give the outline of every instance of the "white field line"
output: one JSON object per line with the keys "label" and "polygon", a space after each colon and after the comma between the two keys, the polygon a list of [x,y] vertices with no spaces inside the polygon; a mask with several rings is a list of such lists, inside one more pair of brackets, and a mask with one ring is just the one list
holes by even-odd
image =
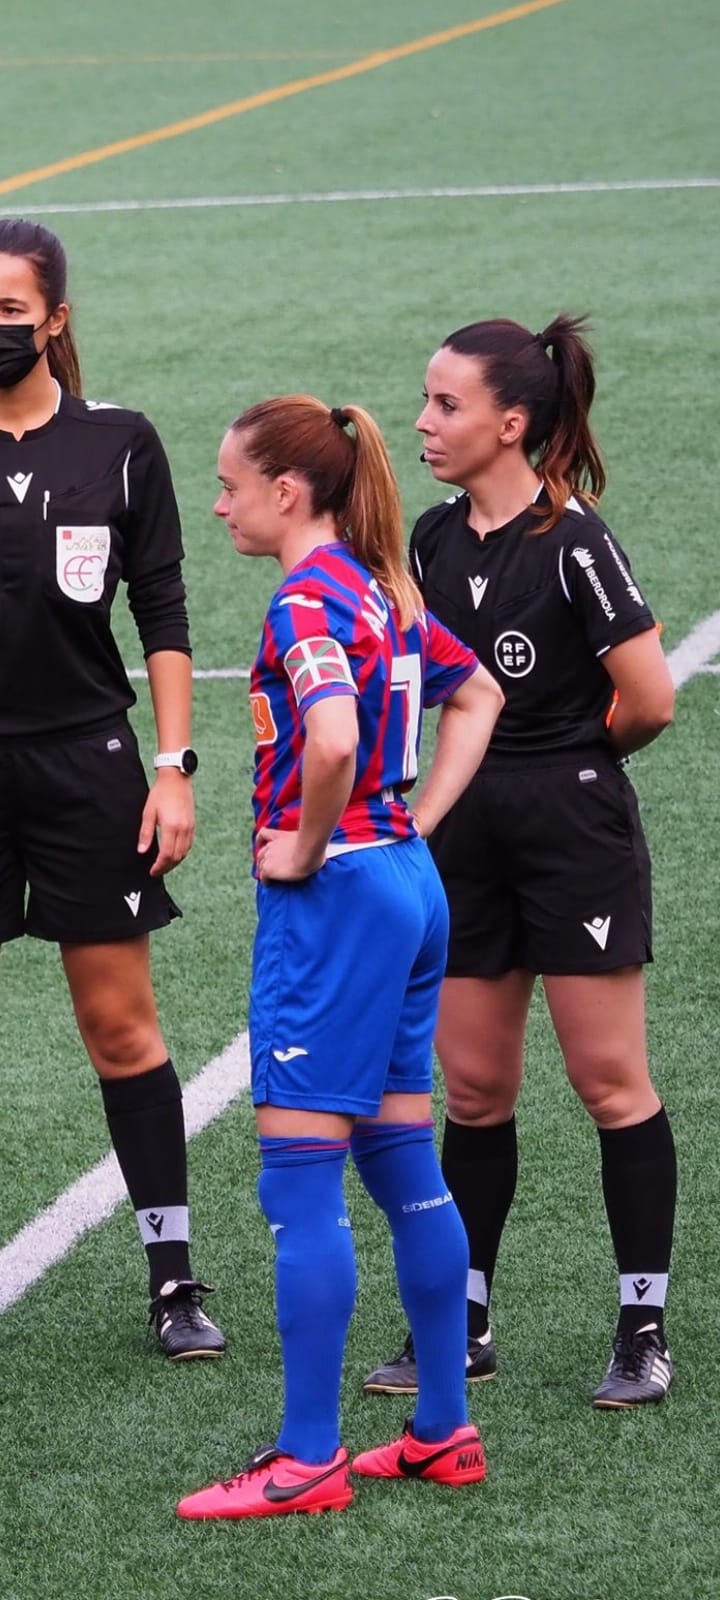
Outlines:
{"label": "white field line", "polygon": [[[583,194],[657,192],[720,189],[720,176],[698,176],[670,178],[649,178],[460,186],[441,186],[319,191],[183,197],[22,204],[23,216],[108,213],[225,208],[312,205],[370,202],[395,202],[411,200],[502,198]],[[0,216],[17,214],[18,207],[0,208]]]}
{"label": "white field line", "polygon": [[[194,680],[203,681],[236,680],[250,680],[250,668],[242,668],[226,667],[228,668],[198,669],[193,669],[192,676]],[[148,676],[146,669],[139,668],[127,669],[127,678],[136,681],[146,681]]]}
{"label": "white field line", "polygon": [[[676,689],[680,688],[692,677],[699,673],[720,674],[720,664],[713,664],[713,659],[720,651],[720,610],[701,620],[668,656],[668,662]],[[193,679],[200,681],[245,680],[250,679],[250,669],[241,667],[226,667],[228,668],[193,669]],[[128,678],[135,680],[147,680],[146,669],[128,669]]]}
{"label": "white field line", "polygon": [[[110,1154],[61,1194],[58,1199],[25,1226],[0,1251],[0,1312],[11,1306],[88,1231],[110,1216],[127,1194],[114,1154]],[[184,1107],[188,1138],[201,1131],[209,1122],[220,1116],[250,1082],[248,1035],[243,1031],[216,1057],[207,1064],[184,1088]],[[720,609],[699,623],[668,657],[674,683],[678,689],[699,673],[720,671],[712,660],[720,651]],[[200,678],[249,677],[248,669],[220,669],[193,674]],[[141,677],[146,674],[136,671],[130,676]]]}
{"label": "white field line", "polygon": [[[49,1206],[18,1232],[0,1252],[0,1312],[10,1307],[56,1262],[61,1259],[84,1234],[110,1216],[127,1193],[115,1156],[112,1152],[70,1186]],[[248,1034],[242,1031],[218,1056],[209,1061],[185,1087],[183,1093],[185,1120],[188,1137],[200,1132],[207,1124],[222,1114],[250,1082]]]}
{"label": "white field line", "polygon": [[668,662],[675,686],[678,690],[693,677],[700,673],[716,673],[720,671],[720,666],[713,666],[713,659],[720,651],[720,609],[699,622],[668,656]]}

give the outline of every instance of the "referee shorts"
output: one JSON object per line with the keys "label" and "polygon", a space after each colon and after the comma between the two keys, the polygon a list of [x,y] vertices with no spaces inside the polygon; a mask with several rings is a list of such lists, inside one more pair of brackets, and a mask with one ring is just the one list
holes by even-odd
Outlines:
{"label": "referee shorts", "polygon": [[635,793],[621,766],[601,755],[551,766],[527,765],[514,769],[483,767],[434,834],[430,845],[447,893],[451,912],[447,976],[495,976],[520,968],[544,975],[585,975],[651,961],[651,868]]}
{"label": "referee shorts", "polygon": [[181,913],[160,880],[151,878],[149,869],[159,853],[156,841],[144,856],[137,853],[137,841],[148,788],[134,733],[123,718],[102,731],[52,742],[45,740],[9,749],[0,744],[0,945],[25,933],[61,943],[103,943],[134,937],[165,925]]}
{"label": "referee shorts", "polygon": [[250,1033],[253,1103],[362,1116],[376,1116],[385,1092],[426,1093],[432,1086],[432,1050],[440,987],[445,970],[448,924],[446,898],[426,844],[418,838],[389,845],[359,849],[329,859],[317,873],[300,883],[260,883],[250,1002]]}

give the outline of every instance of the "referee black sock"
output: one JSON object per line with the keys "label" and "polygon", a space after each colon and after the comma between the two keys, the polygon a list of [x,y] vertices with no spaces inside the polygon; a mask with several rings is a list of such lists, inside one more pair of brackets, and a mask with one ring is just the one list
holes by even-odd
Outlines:
{"label": "referee black sock", "polygon": [[601,1147],[603,1194],[620,1277],[620,1313],[617,1332],[632,1333],[649,1323],[655,1323],[663,1336],[663,1310],[667,1289],[672,1242],[676,1193],[676,1159],[672,1131],[663,1107],[656,1114],[641,1123],[618,1129],[598,1129]]}
{"label": "referee black sock", "polygon": [[188,1241],[189,1237],[186,1149],[181,1087],[170,1059],[164,1064],[139,1076],[101,1080],[101,1088],[111,1140],[134,1208],[149,1263],[151,1297],[156,1295],[167,1280],[191,1279]]}
{"label": "referee black sock", "polygon": [[514,1196],[517,1177],[517,1146],[515,1116],[505,1123],[486,1127],[472,1127],[446,1119],[442,1151],[442,1171],[462,1218],[469,1241],[470,1267],[468,1278],[468,1334],[473,1337],[482,1337],[488,1329],[490,1293],[502,1231]]}

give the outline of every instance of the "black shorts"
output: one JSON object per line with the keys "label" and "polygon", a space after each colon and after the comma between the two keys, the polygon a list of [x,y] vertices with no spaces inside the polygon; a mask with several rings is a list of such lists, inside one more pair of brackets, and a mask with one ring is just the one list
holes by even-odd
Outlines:
{"label": "black shorts", "polygon": [[633,787],[617,763],[596,756],[552,766],[526,765],[515,770],[482,768],[432,837],[431,846],[451,907],[448,976],[495,976],[520,967],[537,974],[578,975],[602,972],[651,961],[651,868]]}
{"label": "black shorts", "polygon": [[25,933],[56,942],[102,943],[133,937],[168,924],[180,912],[160,880],[151,878],[148,872],[159,851],[156,841],[144,856],[137,853],[137,840],[148,787],[134,734],[125,719],[99,733],[10,749],[0,746],[0,945]]}

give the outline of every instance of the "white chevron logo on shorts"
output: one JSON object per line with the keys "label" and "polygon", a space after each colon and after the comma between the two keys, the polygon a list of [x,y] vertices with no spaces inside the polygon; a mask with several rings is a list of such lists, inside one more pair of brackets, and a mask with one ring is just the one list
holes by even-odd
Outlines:
{"label": "white chevron logo on shorts", "polygon": [[583,925],[588,932],[603,951],[605,950],[607,943],[611,920],[611,916],[607,916],[604,920],[598,916],[590,922],[584,922]]}
{"label": "white chevron logo on shorts", "polygon": [[308,1051],[301,1047],[290,1047],[284,1051],[273,1049],[272,1054],[279,1062],[285,1063],[299,1057],[308,1055]]}
{"label": "white chevron logo on shorts", "polygon": [[139,910],[141,898],[141,891],[128,893],[124,898],[133,916],[137,917]]}
{"label": "white chevron logo on shorts", "polygon": [[7,475],[6,481],[16,497],[19,503],[23,503],[25,498],[33,476],[32,472],[25,475],[18,471],[14,476]]}
{"label": "white chevron logo on shorts", "polygon": [[479,608],[488,584],[488,578],[477,577],[469,577],[469,582],[475,611]]}

